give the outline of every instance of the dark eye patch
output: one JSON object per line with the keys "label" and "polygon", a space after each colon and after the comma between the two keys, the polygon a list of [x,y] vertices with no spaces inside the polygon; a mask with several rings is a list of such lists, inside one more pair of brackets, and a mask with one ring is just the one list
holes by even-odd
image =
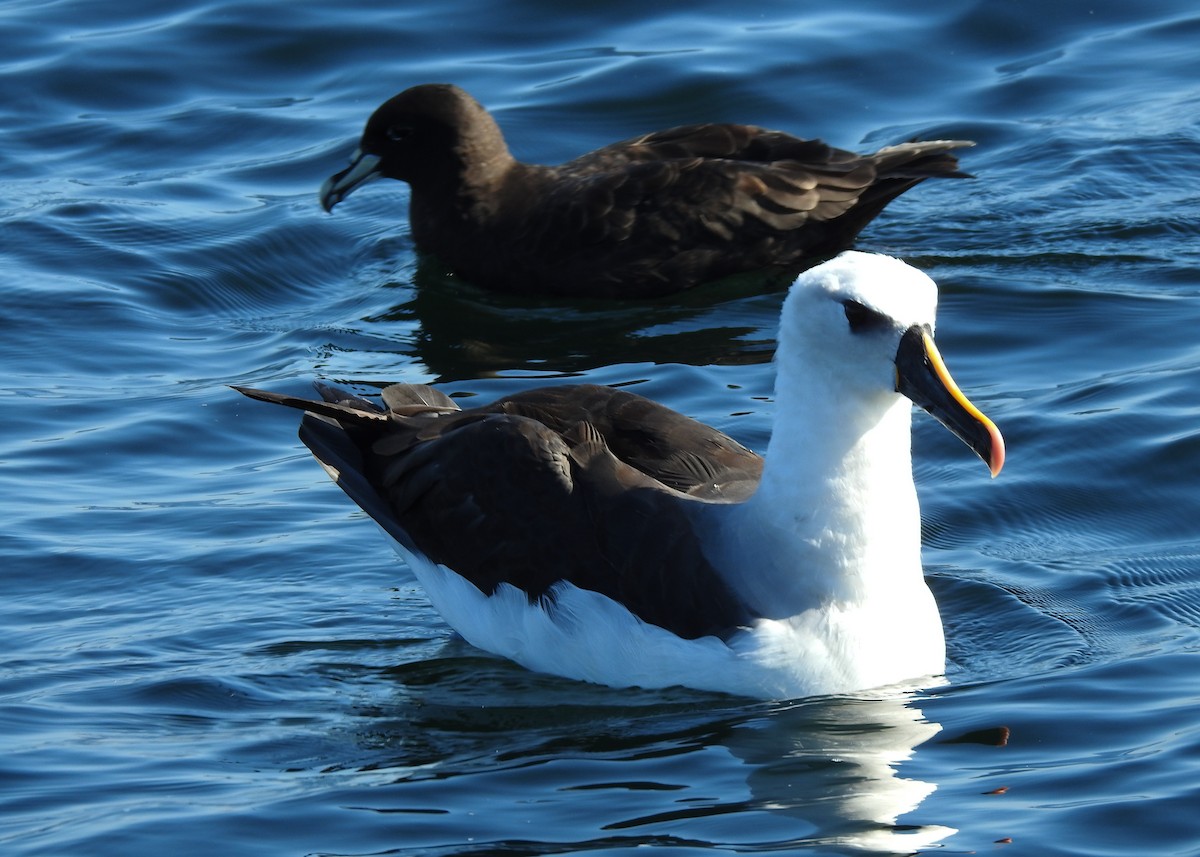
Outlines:
{"label": "dark eye patch", "polygon": [[858,334],[891,329],[892,323],[889,317],[853,300],[845,300],[843,302],[844,311],[852,332]]}
{"label": "dark eye patch", "polygon": [[396,142],[400,142],[405,140],[413,134],[414,129],[411,125],[405,124],[396,124],[388,127],[386,134],[389,139]]}

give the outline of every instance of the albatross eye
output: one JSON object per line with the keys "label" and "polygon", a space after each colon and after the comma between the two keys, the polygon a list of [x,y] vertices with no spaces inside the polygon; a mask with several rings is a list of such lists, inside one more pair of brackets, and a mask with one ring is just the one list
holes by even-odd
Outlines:
{"label": "albatross eye", "polygon": [[844,311],[852,333],[858,334],[889,329],[892,325],[890,319],[885,315],[867,307],[862,304],[852,300],[845,300],[843,302]]}

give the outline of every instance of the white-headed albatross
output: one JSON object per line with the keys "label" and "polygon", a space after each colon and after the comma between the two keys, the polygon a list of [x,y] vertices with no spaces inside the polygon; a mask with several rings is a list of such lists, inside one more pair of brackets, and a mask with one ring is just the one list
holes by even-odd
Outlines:
{"label": "white-headed albatross", "polygon": [[737,273],[767,270],[788,279],[801,269],[851,246],[859,232],[897,196],[929,177],[964,177],[952,152],[973,143],[950,140],[907,142],[862,155],[759,127],[733,124],[703,124],[677,127],[614,143],[557,166],[522,163],[513,157],[494,118],[470,95],[451,84],[424,84],[407,89],[382,104],[368,120],[350,166],[326,180],[319,196],[327,211],[369,180],[390,177],[410,184],[409,226],[416,246],[474,285],[495,291],[601,297],[647,297],[671,293]]}
{"label": "white-headed albatross", "polygon": [[321,387],[324,403],[238,387],[251,397],[306,410],[299,435],[338,484],[394,539],[439,613],[470,643],[538,671],[615,686],[685,686],[771,699],[848,692],[941,674],[945,644],[937,606],[922,577],[919,507],[911,470],[911,401],[925,408],[980,455],[995,476],[1005,459],[1001,434],[957,389],[932,342],[937,287],[925,274],[891,257],[849,251],[800,275],[785,299],[778,339],[774,430],[763,458],[714,429],[628,391],[590,385],[532,389],[465,412],[437,389],[399,384],[383,390],[384,409],[337,389]]}

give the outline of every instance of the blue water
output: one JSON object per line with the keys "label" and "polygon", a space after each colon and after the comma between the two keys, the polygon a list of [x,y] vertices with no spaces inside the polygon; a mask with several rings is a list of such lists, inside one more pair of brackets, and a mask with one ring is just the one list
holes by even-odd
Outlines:
{"label": "blue water", "polygon": [[[0,230],[2,404],[0,476],[0,852],[13,855],[622,854],[643,846],[705,852],[1200,855],[1200,394],[1200,16],[1191,2],[984,2],[795,4],[472,2],[10,2],[0,5]],[[383,99],[413,83],[447,79],[493,108],[519,157],[552,163],[625,136],[684,122],[727,120],[769,125],[862,151],[915,136],[976,139],[963,160],[974,181],[928,183],[900,199],[864,233],[860,247],[904,256],[942,284],[939,343],[959,382],[1006,433],[1009,465],[996,481],[943,429],[918,415],[914,441],[929,577],[943,610],[951,654],[947,684],[914,695],[765,704],[683,691],[614,691],[528,673],[454,638],[375,529],[326,478],[295,439],[295,416],[242,400],[227,383],[304,392],[310,379],[435,381],[483,398],[563,378],[627,384],[763,449],[771,418],[771,344],[780,295],[713,288],[646,306],[503,299],[416,267],[401,184],[375,183],[326,216],[315,201],[321,181],[345,164],[365,116]]]}

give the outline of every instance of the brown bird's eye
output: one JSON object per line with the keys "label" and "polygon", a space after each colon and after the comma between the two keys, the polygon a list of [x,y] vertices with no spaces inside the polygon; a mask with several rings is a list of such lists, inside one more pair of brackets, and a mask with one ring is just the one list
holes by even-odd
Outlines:
{"label": "brown bird's eye", "polygon": [[387,133],[387,137],[394,142],[401,142],[409,138],[413,132],[412,126],[408,125],[393,125],[388,128]]}

